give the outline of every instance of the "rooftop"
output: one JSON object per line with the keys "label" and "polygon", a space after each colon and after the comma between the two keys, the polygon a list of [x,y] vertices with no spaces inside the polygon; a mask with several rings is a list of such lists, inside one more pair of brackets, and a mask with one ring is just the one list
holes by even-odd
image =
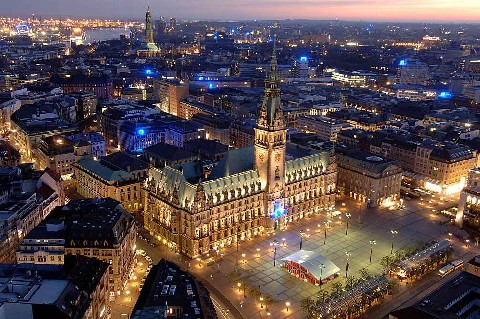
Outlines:
{"label": "rooftop", "polygon": [[102,165],[102,163],[98,161],[92,159],[83,159],[79,161],[76,165],[98,176],[106,181],[120,181],[129,180],[134,178],[133,174],[123,170],[113,170],[106,166]]}
{"label": "rooftop", "polygon": [[143,150],[147,154],[149,153],[168,161],[172,161],[186,159],[195,158],[196,154],[184,149],[170,144],[164,143],[158,143],[147,148]]}
{"label": "rooftop", "polygon": [[[208,292],[201,286],[197,282],[193,276],[188,273],[183,271],[175,264],[162,259],[159,263],[152,268],[147,278],[133,311],[133,318],[162,318],[159,314],[155,315],[154,309],[161,314],[165,310],[165,306],[177,308],[178,307],[182,308],[182,312],[179,318],[196,318],[200,319],[207,318],[214,318],[211,313],[216,314],[208,296]],[[151,316],[146,316],[149,312]]]}
{"label": "rooftop", "polygon": [[394,318],[403,319],[447,319],[470,318],[477,318],[474,313],[480,311],[480,307],[478,305],[480,301],[480,277],[474,275],[467,272],[462,272],[453,278],[418,302],[413,306],[398,310],[391,313]]}
{"label": "rooftop", "polygon": [[136,157],[127,154],[122,152],[116,152],[102,158],[101,161],[102,165],[109,167],[114,170],[122,170],[128,172],[130,172],[148,169],[148,163]]}
{"label": "rooftop", "polygon": [[0,264],[0,319],[19,318],[27,318],[40,319],[48,317],[63,319],[72,319],[83,318],[91,302],[88,296],[97,286],[101,278],[107,271],[108,265],[96,259],[82,256],[66,256],[66,266],[56,265],[12,264]]}
{"label": "rooftop", "polygon": [[[116,244],[120,243],[130,230],[133,223],[133,217],[123,208],[119,202],[110,198],[94,199],[76,200],[70,201],[67,205],[56,207],[45,220],[33,229],[24,239],[64,239],[66,247],[98,247],[109,248]],[[51,221],[58,223],[58,219],[64,221],[64,230],[58,230],[54,227],[47,227]]]}
{"label": "rooftop", "polygon": [[[319,253],[305,250],[301,250],[282,258],[282,261],[290,261],[295,262],[306,268],[315,278],[320,279],[320,276],[322,280],[340,272],[339,267]],[[323,264],[323,270],[319,267]]]}

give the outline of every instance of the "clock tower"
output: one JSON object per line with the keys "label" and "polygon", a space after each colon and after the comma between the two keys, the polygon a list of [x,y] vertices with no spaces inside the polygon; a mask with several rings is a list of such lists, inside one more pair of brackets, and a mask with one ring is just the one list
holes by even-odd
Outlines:
{"label": "clock tower", "polygon": [[255,152],[255,167],[259,173],[260,178],[265,194],[265,199],[264,208],[266,213],[264,226],[268,228],[276,228],[281,224],[280,220],[286,211],[284,203],[285,173],[286,141],[286,133],[287,131],[281,106],[280,88],[279,87],[280,83],[277,73],[277,66],[276,49],[274,48],[271,64],[270,73],[265,81],[265,86],[264,95],[257,122],[255,129],[255,142],[254,146]]}

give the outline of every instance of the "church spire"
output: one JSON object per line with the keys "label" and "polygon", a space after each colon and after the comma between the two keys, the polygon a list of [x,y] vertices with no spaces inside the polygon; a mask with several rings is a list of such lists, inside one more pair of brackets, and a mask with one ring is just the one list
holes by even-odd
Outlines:
{"label": "church spire", "polygon": [[148,5],[147,9],[145,23],[146,27],[145,31],[146,41],[147,44],[154,43],[154,38],[153,27],[152,16],[150,11],[150,7]]}

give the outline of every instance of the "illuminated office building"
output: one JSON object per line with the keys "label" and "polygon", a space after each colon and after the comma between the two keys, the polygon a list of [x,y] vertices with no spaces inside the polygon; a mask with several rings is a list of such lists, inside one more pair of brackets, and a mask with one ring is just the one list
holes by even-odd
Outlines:
{"label": "illuminated office building", "polygon": [[145,227],[154,236],[173,249],[193,258],[202,254],[216,251],[237,241],[270,232],[311,215],[324,213],[334,206],[337,169],[334,157],[331,153],[300,148],[287,142],[286,127],[282,110],[276,56],[272,60],[270,74],[266,81],[264,97],[254,132],[254,145],[229,151],[208,176],[195,175],[195,162],[175,167],[151,168],[145,186]]}

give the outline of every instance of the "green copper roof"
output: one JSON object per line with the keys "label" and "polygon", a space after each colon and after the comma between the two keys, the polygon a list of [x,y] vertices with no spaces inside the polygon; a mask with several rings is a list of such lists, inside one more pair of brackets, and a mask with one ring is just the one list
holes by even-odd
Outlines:
{"label": "green copper roof", "polygon": [[130,173],[126,171],[121,170],[115,171],[103,165],[99,162],[91,159],[83,159],[78,162],[78,165],[87,170],[107,181],[119,181],[135,177]]}

